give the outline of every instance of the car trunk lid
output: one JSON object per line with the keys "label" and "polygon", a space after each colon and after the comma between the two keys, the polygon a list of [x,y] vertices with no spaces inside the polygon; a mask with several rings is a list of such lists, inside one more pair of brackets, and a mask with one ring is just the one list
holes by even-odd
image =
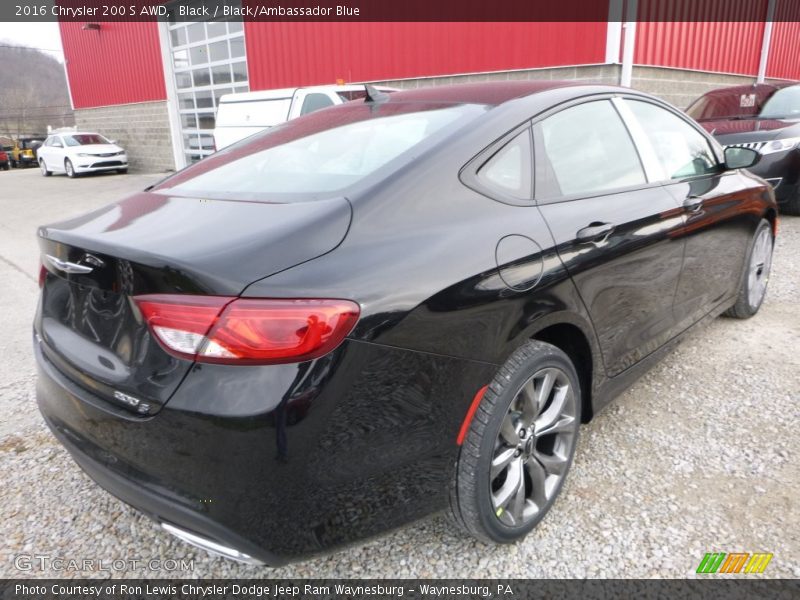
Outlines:
{"label": "car trunk lid", "polygon": [[346,234],[351,218],[350,204],[345,198],[287,203],[244,202],[173,197],[142,193],[84,216],[40,228],[39,241],[44,269],[42,294],[35,327],[45,356],[71,380],[103,399],[141,415],[155,414],[166,403],[193,363],[168,354],[152,336],[133,298],[145,294],[196,294],[236,296],[252,282],[324,254],[337,246]]}

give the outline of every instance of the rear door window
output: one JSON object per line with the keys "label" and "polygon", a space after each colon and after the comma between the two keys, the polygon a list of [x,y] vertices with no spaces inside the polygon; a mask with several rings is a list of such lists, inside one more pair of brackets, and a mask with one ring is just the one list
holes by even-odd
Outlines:
{"label": "rear door window", "polygon": [[541,140],[544,162],[542,170],[544,176],[540,189],[537,171],[537,196],[542,198],[577,195],[590,195],[645,184],[647,180],[635,146],[621,118],[608,100],[589,102],[568,108],[545,119],[536,126]]}
{"label": "rear door window", "polygon": [[689,123],[666,109],[644,101],[626,99],[625,101],[640,124],[651,144],[667,178],[672,179],[680,179],[718,172],[719,166],[708,140]]}

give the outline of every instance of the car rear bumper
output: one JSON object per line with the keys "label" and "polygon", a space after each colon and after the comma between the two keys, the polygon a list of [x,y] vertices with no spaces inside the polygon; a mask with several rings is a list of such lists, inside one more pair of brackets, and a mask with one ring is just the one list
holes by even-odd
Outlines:
{"label": "car rear bumper", "polygon": [[[255,546],[249,541],[201,514],[183,507],[178,503],[156,493],[141,481],[122,475],[91,457],[90,453],[73,441],[71,432],[56,424],[49,418],[45,416],[45,421],[56,438],[68,451],[80,468],[102,488],[127,504],[139,510],[169,530],[180,524],[176,529],[186,534],[191,534],[198,539],[194,545],[208,549],[213,552],[213,545],[219,546],[215,554],[253,564],[262,564],[276,566],[286,563],[280,559]],[[192,543],[191,539],[178,535],[184,539]]]}
{"label": "car rear bumper", "polygon": [[[77,423],[81,423],[85,429],[102,427],[111,420],[118,419],[123,429],[127,425],[146,427],[147,420],[127,416],[121,411],[109,407],[109,413],[99,407],[103,401],[98,398],[91,398],[88,392],[67,379],[42,353],[38,343],[34,343],[38,370],[37,403],[46,423],[56,438],[68,451],[79,467],[101,487],[119,499],[142,512],[160,524],[170,524],[208,540],[243,553],[254,562],[276,566],[286,563],[203,513],[203,505],[193,507],[191,498],[177,495],[158,483],[154,477],[135,468],[115,453],[114,449],[107,450],[95,444]],[[79,419],[65,419],[65,413],[75,409],[81,410]],[[139,442],[147,445],[147,439]]]}
{"label": "car rear bumper", "polygon": [[38,366],[37,401],[47,424],[85,472],[106,490],[154,519],[273,567],[372,536],[447,507],[450,474],[458,451],[454,441],[473,394],[491,378],[496,366],[349,341],[327,356],[311,363],[252,368],[209,365],[193,368],[167,405],[154,417],[139,417],[96,397],[64,375],[44,356],[38,338],[34,343]]}

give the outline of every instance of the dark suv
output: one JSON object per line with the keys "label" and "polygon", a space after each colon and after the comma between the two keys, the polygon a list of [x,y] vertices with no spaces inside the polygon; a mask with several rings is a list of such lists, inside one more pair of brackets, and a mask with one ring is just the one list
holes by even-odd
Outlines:
{"label": "dark suv", "polygon": [[788,214],[800,215],[800,85],[787,83],[738,86],[714,90],[700,97],[687,109],[687,113],[697,121],[724,146],[748,147],[761,153],[761,160],[750,170],[765,179],[773,186],[781,211]]}

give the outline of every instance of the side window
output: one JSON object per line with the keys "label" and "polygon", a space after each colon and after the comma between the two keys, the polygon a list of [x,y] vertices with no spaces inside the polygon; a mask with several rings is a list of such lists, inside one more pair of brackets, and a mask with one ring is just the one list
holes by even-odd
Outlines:
{"label": "side window", "polygon": [[524,200],[532,200],[532,163],[530,129],[527,128],[504,146],[489,159],[477,172],[477,177],[480,183],[492,191]]}
{"label": "side window", "polygon": [[53,137],[48,137],[45,141],[43,145],[44,146],[51,146],[53,141]]}
{"label": "side window", "polygon": [[719,167],[713,152],[706,138],[687,122],[665,109],[647,102],[627,99],[625,101],[641,125],[653,148],[666,176],[672,180],[718,172]]}
{"label": "side window", "polygon": [[[546,119],[539,124],[545,162],[543,168],[547,174],[544,196],[552,196],[579,194],[589,194],[646,183],[646,177],[636,149],[627,129],[609,100],[589,102],[566,109]],[[540,188],[537,183],[537,196]]]}
{"label": "side window", "polygon": [[300,114],[304,115],[333,105],[333,101],[325,94],[317,93],[311,93],[306,96],[303,103]]}

